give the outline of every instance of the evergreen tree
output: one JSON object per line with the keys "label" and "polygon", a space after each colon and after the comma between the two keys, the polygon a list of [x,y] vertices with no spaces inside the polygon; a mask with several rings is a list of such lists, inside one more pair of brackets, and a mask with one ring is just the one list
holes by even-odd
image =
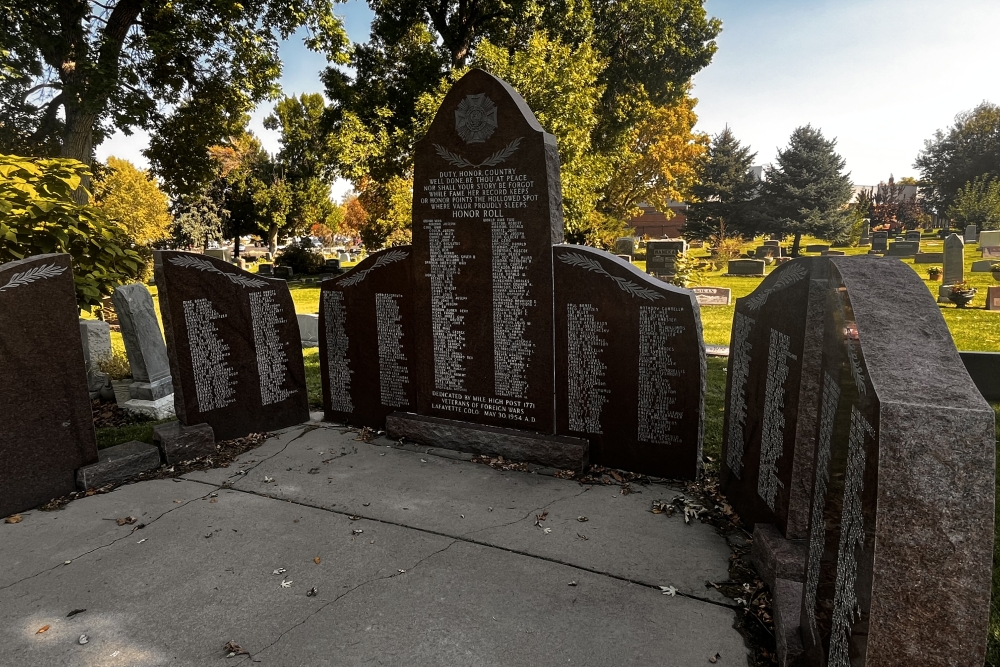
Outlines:
{"label": "evergreen tree", "polygon": [[720,238],[739,235],[747,237],[753,237],[759,201],[754,202],[760,196],[761,182],[750,169],[757,153],[751,153],[749,147],[742,145],[727,126],[721,133],[713,137],[707,156],[699,165],[697,183],[691,188],[695,201],[689,208],[683,231],[684,238],[706,240],[713,236]]}
{"label": "evergreen tree", "polygon": [[847,232],[851,222],[846,206],[852,194],[850,175],[843,172],[846,162],[835,150],[836,140],[826,140],[820,130],[807,125],[793,130],[787,149],[778,151],[777,166],[770,165],[765,169],[766,181],[763,186],[765,219],[760,231],[794,237],[792,255],[797,257],[802,235],[809,234],[826,239],[834,239],[842,236]]}

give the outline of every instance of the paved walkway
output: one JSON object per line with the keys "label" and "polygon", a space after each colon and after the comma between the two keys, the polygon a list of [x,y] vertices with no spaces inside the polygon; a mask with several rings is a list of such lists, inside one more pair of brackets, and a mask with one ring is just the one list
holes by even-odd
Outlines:
{"label": "paved walkway", "polygon": [[[396,447],[391,441],[359,442],[355,432],[314,423],[286,430],[226,468],[188,474],[183,479],[142,482],[74,502],[59,512],[25,512],[23,522],[0,527],[0,664],[26,666],[268,665],[545,666],[706,665],[717,652],[719,665],[747,665],[747,652],[726,600],[704,582],[726,580],[730,549],[710,526],[648,511],[652,500],[673,498],[680,491],[666,486],[635,486],[637,492],[623,497],[617,487],[588,486],[539,474],[499,471],[463,460],[461,455],[440,456]],[[250,653],[229,658],[223,647],[231,639]],[[137,517],[137,524],[118,526],[114,518]],[[662,595],[657,586],[675,586],[678,596]]]}

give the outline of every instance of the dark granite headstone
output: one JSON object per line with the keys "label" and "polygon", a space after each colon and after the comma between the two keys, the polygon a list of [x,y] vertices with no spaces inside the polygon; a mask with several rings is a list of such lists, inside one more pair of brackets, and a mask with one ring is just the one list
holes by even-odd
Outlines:
{"label": "dark granite headstone", "polygon": [[634,256],[636,248],[635,237],[623,237],[616,240],[615,250],[616,254]]}
{"label": "dark granite headstone", "polygon": [[944,253],[940,252],[919,252],[914,255],[914,264],[939,264],[943,262]]}
{"label": "dark granite headstone", "polygon": [[774,257],[778,257],[782,255],[780,246],[776,245],[764,245],[756,247],[755,254],[756,258]]}
{"label": "dark granite headstone", "polygon": [[991,272],[991,267],[995,262],[992,260],[978,260],[972,262],[970,269],[971,272]]}
{"label": "dark granite headstone", "polygon": [[830,260],[824,257],[797,258],[773,271],[752,294],[737,300],[730,346],[721,468],[722,489],[745,525],[775,524],[783,535],[791,539],[805,538],[808,525],[819,389],[818,382],[824,320],[826,277]]}
{"label": "dark granite headstone", "polygon": [[884,231],[876,231],[872,233],[872,240],[871,247],[873,252],[885,252],[888,247],[888,232]]}
{"label": "dark granite headstone", "polygon": [[763,276],[765,271],[765,262],[761,259],[740,259],[738,260],[730,260],[727,264],[727,274],[737,276]]}
{"label": "dark granite headstone", "polygon": [[965,243],[972,243],[976,242],[977,238],[977,225],[971,224],[966,226],[963,239]]}
{"label": "dark granite headstone", "polygon": [[451,88],[424,138],[416,144],[414,163],[413,243],[413,301],[417,405],[419,414],[550,433],[554,432],[552,245],[562,241],[563,226],[558,154],[555,137],[543,130],[522,98],[507,83],[474,68]]}
{"label": "dark granite headstone", "polygon": [[386,416],[394,411],[415,411],[415,344],[412,331],[412,249],[408,245],[384,250],[369,256],[346,274],[323,282],[320,297],[319,340],[325,419],[384,430]]}
{"label": "dark granite headstone", "polygon": [[921,240],[921,232],[918,230],[908,230],[905,235],[905,241],[910,242],[915,242],[919,244]]}
{"label": "dark granite headstone", "polygon": [[945,240],[944,247],[943,280],[943,285],[952,285],[956,283],[964,281],[964,248],[965,244],[962,238],[957,234],[951,234]]}
{"label": "dark granite headstone", "polygon": [[291,296],[285,283],[243,271],[223,261],[201,255],[171,251],[154,252],[160,308],[167,340],[177,416],[184,425],[209,424],[219,440],[241,437],[249,433],[273,430],[308,421],[308,401],[299,330]]}
{"label": "dark granite headstone", "polygon": [[866,221],[863,225],[860,240],[858,245],[862,247],[870,246],[872,241],[871,236],[871,232],[870,223]]}
{"label": "dark granite headstone", "polygon": [[70,257],[66,254],[48,254],[0,264],[0,379],[0,500],[0,517],[25,510],[76,490],[75,474],[78,468],[97,462],[98,458],[78,314]]}
{"label": "dark granite headstone", "polygon": [[780,247],[780,239],[770,239],[763,241],[762,245],[767,246]]}
{"label": "dark granite headstone", "polygon": [[[810,665],[979,665],[984,663],[990,599],[995,475],[995,416],[967,373],[938,307],[912,268],[894,260],[855,257],[832,259],[827,297],[819,423],[807,563],[802,610],[802,637]],[[919,354],[899,354],[900,348],[921,350]]]}
{"label": "dark granite headstone", "polygon": [[805,252],[814,253],[824,253],[830,249],[830,245],[820,244],[810,244],[805,247]]}
{"label": "dark granite headstone", "polygon": [[690,289],[694,293],[699,305],[703,306],[710,305],[721,305],[726,306],[731,305],[731,289],[718,287],[695,287]]}
{"label": "dark granite headstone", "polygon": [[119,316],[122,336],[132,374],[132,383],[129,388],[131,398],[149,401],[154,401],[167,396],[173,392],[167,351],[157,318],[151,294],[142,283],[116,287],[113,298]]}
{"label": "dark granite headstone", "polygon": [[273,264],[265,263],[258,263],[258,275],[265,276],[269,277],[273,275]]}
{"label": "dark granite headstone", "polygon": [[554,248],[556,311],[556,382],[557,434],[589,438],[591,463],[664,477],[693,479],[700,468],[706,359],[702,341],[699,308],[691,291],[648,278],[638,269],[605,252],[579,245],[559,245]]}
{"label": "dark granite headstone", "polygon": [[647,241],[646,266],[646,273],[665,280],[670,280],[676,275],[675,260],[677,256],[687,251],[687,243],[681,239]]}
{"label": "dark granite headstone", "polygon": [[907,257],[914,256],[919,250],[919,242],[905,241],[896,241],[890,245],[886,254],[888,257]]}

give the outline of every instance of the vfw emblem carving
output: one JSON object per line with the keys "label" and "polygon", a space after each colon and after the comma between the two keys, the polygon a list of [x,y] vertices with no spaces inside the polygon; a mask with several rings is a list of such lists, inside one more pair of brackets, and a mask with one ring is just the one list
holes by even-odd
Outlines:
{"label": "vfw emblem carving", "polygon": [[467,95],[460,103],[455,113],[456,119],[456,130],[466,143],[483,143],[491,136],[497,127],[497,112],[496,105],[485,94]]}

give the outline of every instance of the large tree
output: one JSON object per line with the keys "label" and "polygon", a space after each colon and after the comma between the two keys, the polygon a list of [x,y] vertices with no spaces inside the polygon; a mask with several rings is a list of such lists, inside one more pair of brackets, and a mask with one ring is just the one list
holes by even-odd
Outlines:
{"label": "large tree", "polygon": [[969,225],[976,225],[979,230],[987,230],[1000,229],[1000,181],[991,179],[987,176],[980,176],[959,189],[947,211],[947,215],[958,228],[963,228]]}
{"label": "large tree", "polygon": [[694,201],[689,207],[683,231],[684,238],[690,239],[707,240],[711,237],[722,239],[731,236],[753,237],[759,220],[759,214],[761,182],[751,169],[756,156],[748,146],[743,146],[728,126],[722,132],[713,137],[706,158],[698,163],[697,181],[691,189]]}
{"label": "large tree", "polygon": [[[324,50],[332,61],[343,61],[347,39],[341,22],[334,15],[332,0],[8,0],[0,8],[0,148],[30,154],[63,155],[90,165],[94,148],[112,130],[146,129],[155,133],[149,156],[157,168],[169,174],[178,159],[189,155],[202,160],[203,175],[208,168],[204,149],[233,132],[232,122],[275,93],[281,66],[277,45],[300,26],[309,25],[308,47]],[[155,141],[169,135],[168,145],[193,149],[176,154]],[[183,115],[183,122],[171,122],[175,110]],[[199,184],[189,183],[188,193],[196,192]]]}
{"label": "large tree", "polygon": [[936,131],[933,138],[924,142],[925,146],[914,162],[914,167],[919,170],[921,177],[921,193],[931,209],[942,215],[954,201],[959,189],[978,177],[985,176],[991,179],[1000,179],[1000,106],[983,101],[977,108],[957,114],[953,127]]}
{"label": "large tree", "polygon": [[169,237],[172,220],[170,215],[168,198],[160,189],[156,180],[145,170],[138,169],[129,161],[111,156],[94,180],[94,194],[96,203],[110,219],[122,224],[137,245],[150,246]]}
{"label": "large tree", "polygon": [[798,255],[801,238],[805,233],[832,240],[843,236],[849,229],[851,220],[846,206],[853,192],[849,173],[844,173],[845,161],[835,150],[836,140],[827,140],[819,129],[808,125],[794,129],[787,148],[778,151],[777,165],[769,165],[765,170],[766,178],[763,201],[766,218],[760,231],[794,237],[792,256]]}

